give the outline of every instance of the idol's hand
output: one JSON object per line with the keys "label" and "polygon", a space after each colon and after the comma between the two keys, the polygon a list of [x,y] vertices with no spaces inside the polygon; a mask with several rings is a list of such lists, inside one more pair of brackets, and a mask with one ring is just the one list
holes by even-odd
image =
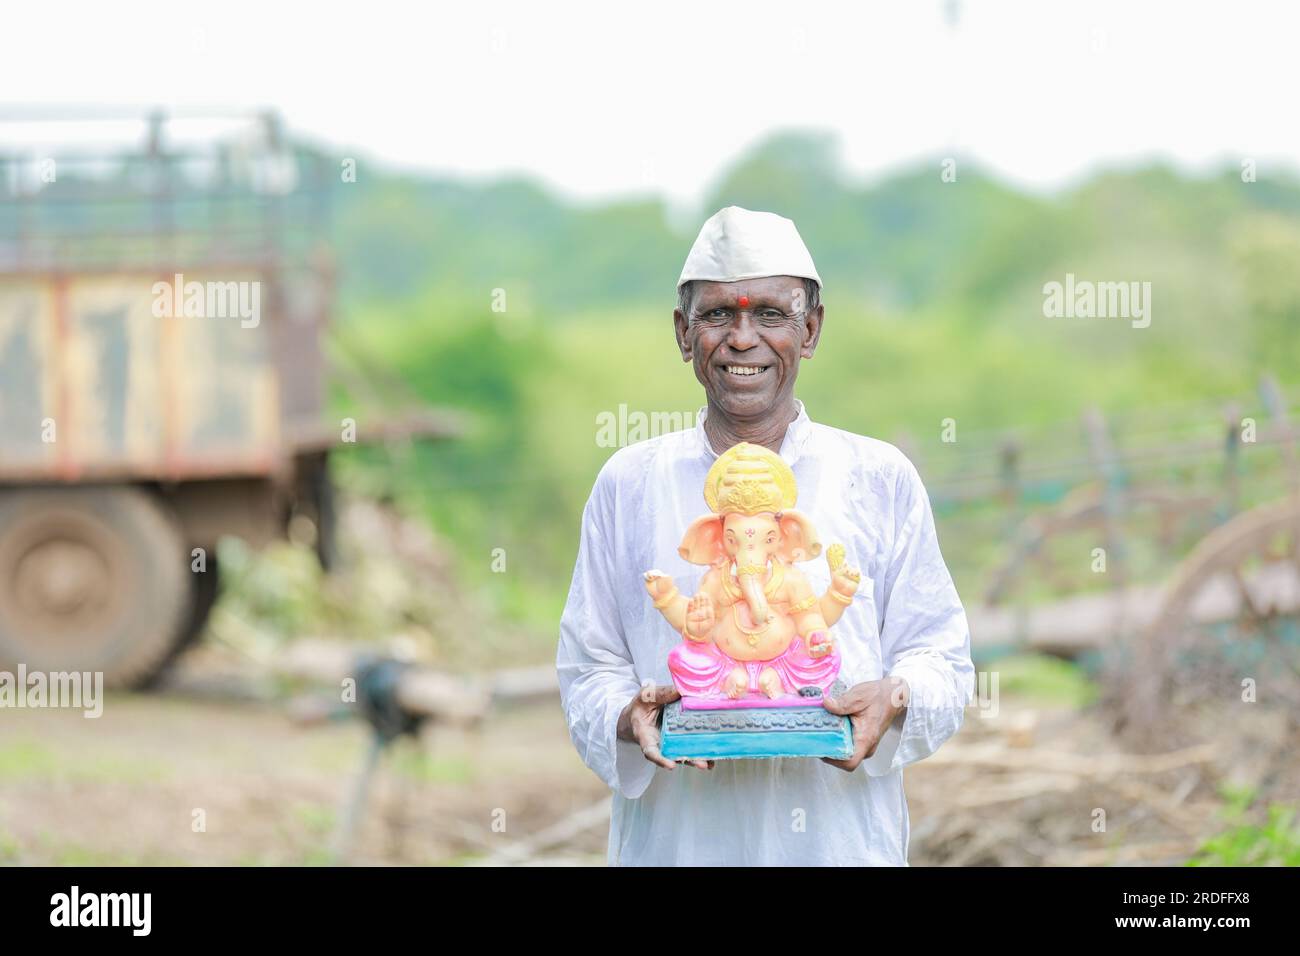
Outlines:
{"label": "idol's hand", "polygon": [[808,634],[806,639],[809,655],[814,658],[823,657],[831,653],[833,646],[828,631],[818,630]]}
{"label": "idol's hand", "polygon": [[824,697],[823,702],[824,708],[833,714],[850,717],[854,747],[852,755],[846,759],[822,758],[825,762],[849,772],[856,770],[863,760],[874,755],[880,740],[897,715],[906,709],[910,695],[910,689],[905,679],[899,677],[859,683],[838,697]]}
{"label": "idol's hand", "polygon": [[671,594],[676,589],[673,579],[657,569],[652,569],[644,572],[643,577],[646,589],[652,598],[657,602]]}
{"label": "idol's hand", "polygon": [[859,586],[861,575],[860,571],[845,564],[846,553],[843,544],[833,544],[826,550],[826,558],[831,575],[831,589],[844,598],[851,599]]}
{"label": "idol's hand", "polygon": [[852,599],[860,584],[861,574],[857,569],[845,566],[833,574],[831,581],[831,589],[846,599]]}
{"label": "idol's hand", "polygon": [[[661,755],[659,721],[663,706],[680,698],[680,694],[674,686],[644,686],[624,709],[617,723],[617,739],[635,742],[639,745],[646,759],[668,770],[673,770],[677,764]],[[684,762],[703,770],[713,770],[714,761],[690,760]]]}
{"label": "idol's hand", "polygon": [[687,604],[685,632],[688,638],[701,642],[706,641],[712,633],[716,622],[716,617],[712,600],[707,593],[702,592],[692,597]]}

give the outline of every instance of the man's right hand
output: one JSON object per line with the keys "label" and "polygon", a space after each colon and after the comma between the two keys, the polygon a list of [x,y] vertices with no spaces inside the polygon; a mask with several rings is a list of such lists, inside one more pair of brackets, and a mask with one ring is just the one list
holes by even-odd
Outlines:
{"label": "man's right hand", "polygon": [[[659,719],[664,706],[681,698],[675,687],[670,686],[646,686],[631,700],[621,713],[617,726],[617,737],[621,740],[636,742],[647,760],[669,770],[675,769],[676,764],[661,754],[660,745]],[[702,770],[713,770],[714,761],[688,760],[683,762]]]}

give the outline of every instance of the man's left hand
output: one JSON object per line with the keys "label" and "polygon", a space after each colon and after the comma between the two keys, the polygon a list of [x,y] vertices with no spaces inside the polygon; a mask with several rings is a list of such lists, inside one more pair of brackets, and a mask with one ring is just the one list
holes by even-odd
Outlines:
{"label": "man's left hand", "polygon": [[854,747],[852,755],[848,759],[822,758],[827,763],[849,772],[856,770],[863,760],[873,756],[880,740],[897,715],[906,709],[910,695],[910,689],[905,679],[898,677],[887,677],[881,680],[859,683],[838,697],[824,697],[823,702],[824,708],[833,714],[850,717]]}

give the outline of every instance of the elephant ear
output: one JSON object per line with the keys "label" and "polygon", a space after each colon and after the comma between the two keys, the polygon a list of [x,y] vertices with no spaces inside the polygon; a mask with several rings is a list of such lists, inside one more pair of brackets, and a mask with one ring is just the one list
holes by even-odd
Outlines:
{"label": "elephant ear", "polygon": [[822,547],[813,524],[806,516],[797,511],[787,510],[782,513],[779,523],[782,535],[782,541],[778,552],[787,563],[810,560],[821,554]]}
{"label": "elephant ear", "polygon": [[722,516],[709,514],[694,520],[684,535],[679,551],[680,556],[688,562],[699,565],[710,565],[724,557]]}

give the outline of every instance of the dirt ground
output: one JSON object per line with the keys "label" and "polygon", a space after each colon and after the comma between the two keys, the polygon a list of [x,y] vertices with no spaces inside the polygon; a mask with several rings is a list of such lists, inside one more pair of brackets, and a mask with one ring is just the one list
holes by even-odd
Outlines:
{"label": "dirt ground", "polygon": [[[283,694],[249,701],[191,680],[215,659],[206,650],[187,659],[171,691],[110,696],[98,720],[67,710],[8,710],[0,721],[0,862],[14,864],[196,864],[241,865],[326,864],[343,859],[358,864],[603,864],[607,819],[607,791],[576,757],[555,703],[497,713],[476,731],[435,728],[393,746],[380,761],[350,851],[341,850],[340,824],[368,751],[367,731],[356,719],[304,724]],[[988,720],[972,709],[961,732],[935,756],[904,772],[912,823],[911,862],[915,865],[1139,865],[1182,862],[1218,827],[1216,785],[1227,773],[1220,749],[1206,746],[1148,758],[1122,754],[1093,713],[1068,708],[1046,709],[1003,695],[998,715]]]}
{"label": "dirt ground", "polygon": [[[177,693],[110,695],[98,720],[67,710],[12,710],[0,722],[0,862],[26,864],[278,865],[331,863],[337,859],[338,827],[368,753],[368,732],[360,720],[301,725],[284,705],[203,699]],[[497,715],[477,732],[431,728],[418,741],[400,740],[380,759],[348,861],[361,864],[460,863],[506,851],[509,844],[601,799],[604,786],[581,765],[568,742],[557,706]],[[603,834],[592,830],[563,849],[580,862],[603,862]]]}

